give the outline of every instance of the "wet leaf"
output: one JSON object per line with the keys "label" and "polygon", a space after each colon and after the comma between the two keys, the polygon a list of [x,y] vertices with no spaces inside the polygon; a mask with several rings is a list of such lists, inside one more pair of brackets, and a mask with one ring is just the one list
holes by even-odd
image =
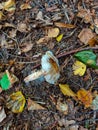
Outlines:
{"label": "wet leaf", "polygon": [[56,36],[56,40],[59,42],[62,40],[63,36],[63,34],[60,34],[57,38]]}
{"label": "wet leaf", "polygon": [[43,107],[34,101],[29,98],[28,101],[28,110],[44,110],[47,109]]}
{"label": "wet leaf", "polygon": [[2,3],[3,7],[3,9],[9,12],[15,11],[15,0],[9,0],[7,1]]}
{"label": "wet leaf", "polygon": [[88,50],[86,51],[82,51],[75,54],[74,56],[79,60],[85,64],[93,68],[98,69],[98,66],[96,64],[96,59],[97,57],[96,56],[92,51]]}
{"label": "wet leaf", "polygon": [[77,61],[73,64],[72,68],[73,66],[74,75],[76,75],[83,76],[85,73],[86,69],[86,65],[83,63],[79,61]]}
{"label": "wet leaf", "polygon": [[79,100],[83,103],[86,108],[90,107],[92,102],[92,96],[91,92],[84,89],[80,89],[77,93],[77,96]]}
{"label": "wet leaf", "polygon": [[29,3],[25,3],[21,5],[20,8],[21,10],[30,9],[32,8]]}
{"label": "wet leaf", "polygon": [[82,29],[83,30],[79,33],[78,37],[80,40],[82,42],[87,45],[90,39],[94,37],[94,35],[91,30],[92,29],[86,28]]}
{"label": "wet leaf", "polygon": [[19,113],[23,111],[26,101],[24,96],[23,95],[21,91],[17,91],[17,92],[11,94],[7,100],[7,101],[6,105],[9,110],[10,108],[12,112],[15,113]]}
{"label": "wet leaf", "polygon": [[59,28],[50,28],[48,29],[47,30],[47,36],[50,38],[54,38],[58,36],[60,31],[59,32]]}
{"label": "wet leaf", "polygon": [[65,84],[59,84],[60,89],[63,94],[68,96],[75,97],[76,95],[69,87],[69,85]]}
{"label": "wet leaf", "polygon": [[54,22],[55,26],[65,28],[70,28],[68,29],[72,28],[75,28],[76,26],[75,25],[63,23],[59,22],[55,22],[55,24]]}

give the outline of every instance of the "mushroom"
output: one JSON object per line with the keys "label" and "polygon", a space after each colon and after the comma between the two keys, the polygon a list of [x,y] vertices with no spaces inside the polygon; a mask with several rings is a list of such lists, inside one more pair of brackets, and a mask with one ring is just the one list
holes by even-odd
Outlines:
{"label": "mushroom", "polygon": [[60,73],[58,60],[53,54],[51,51],[47,51],[45,54],[45,55],[42,56],[41,63],[41,68],[42,66],[41,70],[38,70],[38,71],[31,74],[24,79],[25,82],[28,82],[36,79],[42,76],[44,76],[45,80],[49,83],[51,84],[55,84],[59,78],[60,77]]}

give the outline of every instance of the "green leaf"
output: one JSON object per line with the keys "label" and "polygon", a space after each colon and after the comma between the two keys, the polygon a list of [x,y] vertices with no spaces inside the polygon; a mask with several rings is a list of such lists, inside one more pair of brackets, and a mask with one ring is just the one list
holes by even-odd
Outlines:
{"label": "green leaf", "polygon": [[3,90],[7,90],[10,86],[11,84],[9,79],[7,75],[8,74],[4,74],[1,80],[0,79],[0,84]]}
{"label": "green leaf", "polygon": [[79,60],[85,64],[93,68],[98,69],[98,65],[97,67],[96,62],[97,57],[92,51],[88,50],[86,51],[82,51],[75,54],[74,56]]}

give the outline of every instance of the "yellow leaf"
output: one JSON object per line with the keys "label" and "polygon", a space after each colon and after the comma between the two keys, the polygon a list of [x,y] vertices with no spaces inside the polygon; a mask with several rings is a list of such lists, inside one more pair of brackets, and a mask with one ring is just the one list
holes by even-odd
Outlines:
{"label": "yellow leaf", "polygon": [[54,38],[58,36],[59,32],[59,28],[49,28],[47,31],[47,36],[50,38]]}
{"label": "yellow leaf", "polygon": [[21,5],[20,8],[21,10],[30,9],[32,8],[29,3],[25,3]]}
{"label": "yellow leaf", "polygon": [[11,94],[7,101],[6,105],[8,109],[11,109],[13,113],[19,113],[23,111],[26,101],[24,96],[23,95],[21,91],[17,91],[16,93]]}
{"label": "yellow leaf", "polygon": [[57,38],[56,36],[56,40],[59,42],[62,40],[63,36],[63,34],[60,34]]}
{"label": "yellow leaf", "polygon": [[75,28],[75,25],[62,23],[60,22],[55,22],[55,24],[54,22],[55,26],[59,27],[68,28]]}
{"label": "yellow leaf", "polygon": [[83,76],[85,73],[86,69],[86,65],[83,63],[79,61],[77,61],[73,64],[72,68],[73,66],[74,75],[76,75]]}
{"label": "yellow leaf", "polygon": [[2,12],[1,10],[0,13],[0,20],[4,20],[5,18],[5,16]]}
{"label": "yellow leaf", "polygon": [[61,90],[61,92],[65,95],[73,97],[77,96],[76,95],[69,87],[69,85],[65,84],[59,84],[59,86]]}
{"label": "yellow leaf", "polygon": [[14,11],[15,9],[15,0],[9,0],[7,1],[2,3],[3,7],[3,9],[10,12],[10,11]]}
{"label": "yellow leaf", "polygon": [[92,102],[92,96],[91,92],[84,89],[80,89],[77,93],[77,96],[80,101],[84,104],[86,108],[90,107]]}

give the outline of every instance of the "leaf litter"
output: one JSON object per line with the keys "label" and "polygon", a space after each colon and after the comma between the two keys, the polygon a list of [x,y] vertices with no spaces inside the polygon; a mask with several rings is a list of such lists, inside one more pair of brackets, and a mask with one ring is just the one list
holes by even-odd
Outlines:
{"label": "leaf litter", "polygon": [[[97,129],[97,119],[98,117],[96,113],[98,108],[97,100],[97,96],[93,94],[93,91],[97,90],[97,74],[95,69],[98,69],[97,60],[97,48],[98,40],[97,36],[98,32],[98,24],[97,11],[95,7],[96,3],[91,1],[53,1],[33,1],[29,0],[23,1],[6,0],[6,1],[0,3],[0,34],[1,38],[0,43],[1,43],[0,54],[0,94],[5,98],[3,107],[0,100],[0,105],[3,111],[1,115],[2,126],[3,130],[6,126],[5,120],[9,120],[8,125],[11,118],[13,125],[10,124],[11,129],[25,129],[24,126],[27,129],[67,129],[71,130],[86,129],[85,123],[90,122],[86,125],[88,129]],[[60,124],[60,118],[64,118],[61,122],[63,124]],[[65,66],[65,62],[67,58],[68,61]],[[89,78],[87,76],[89,70]],[[12,113],[16,113],[14,117]],[[92,90],[89,88],[93,86]],[[76,58],[79,61],[75,61]],[[62,70],[62,65],[64,66]],[[53,98],[51,99],[51,94]]]}

